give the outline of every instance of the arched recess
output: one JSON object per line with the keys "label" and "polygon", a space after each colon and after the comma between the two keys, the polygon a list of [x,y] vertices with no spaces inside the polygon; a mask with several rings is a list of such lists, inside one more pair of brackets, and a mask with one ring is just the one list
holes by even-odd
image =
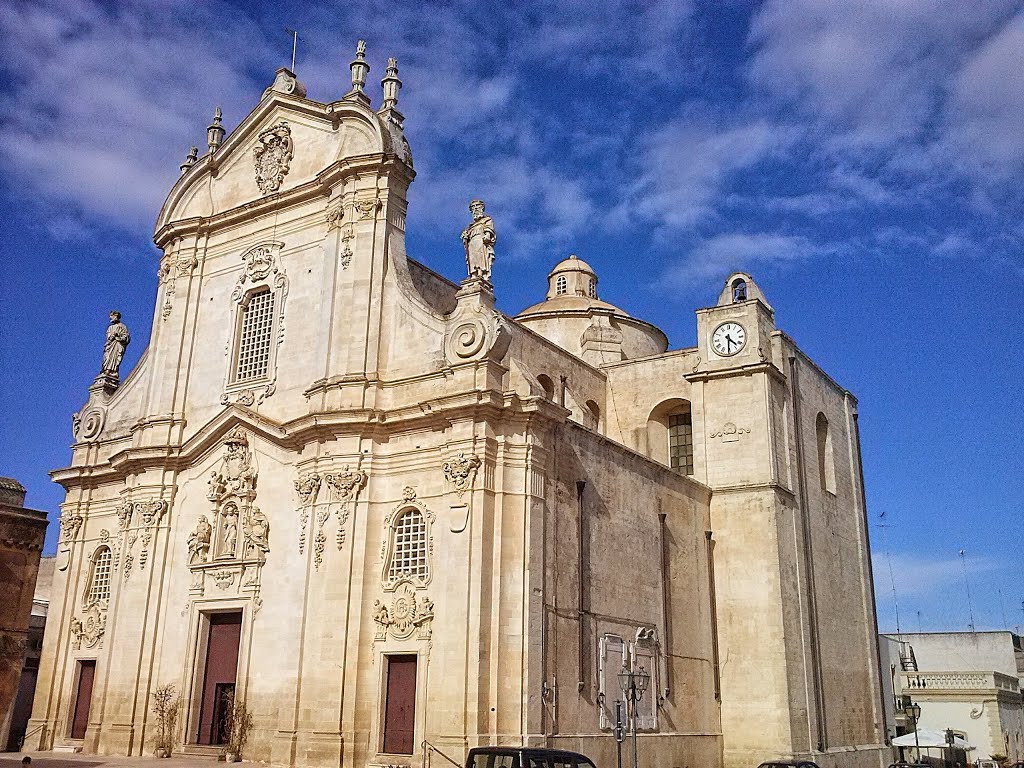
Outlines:
{"label": "arched recess", "polygon": [[588,400],[585,405],[584,416],[584,426],[596,431],[600,431],[601,417],[600,406],[593,400]]}
{"label": "arched recess", "polygon": [[652,410],[647,423],[647,456],[668,466],[683,474],[692,475],[694,471],[693,454],[692,412],[690,401],[680,398],[673,398],[660,403]]}
{"label": "arched recess", "polygon": [[822,490],[834,494],[836,490],[835,469],[832,439],[828,420],[823,413],[819,412],[816,418],[817,451],[820,486]]}
{"label": "arched recess", "polygon": [[537,380],[543,390],[545,398],[553,401],[555,393],[554,381],[548,376],[544,374],[537,375]]}

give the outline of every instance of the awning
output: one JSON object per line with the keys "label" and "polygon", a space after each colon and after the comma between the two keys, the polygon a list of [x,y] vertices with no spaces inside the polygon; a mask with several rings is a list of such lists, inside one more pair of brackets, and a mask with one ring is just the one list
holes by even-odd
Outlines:
{"label": "awning", "polygon": [[[892,745],[899,747],[914,747],[918,745],[922,748],[948,748],[945,731],[926,729],[919,729],[916,734],[912,732],[896,738],[892,740]],[[976,748],[958,736],[954,736],[954,748],[964,750],[971,750]]]}

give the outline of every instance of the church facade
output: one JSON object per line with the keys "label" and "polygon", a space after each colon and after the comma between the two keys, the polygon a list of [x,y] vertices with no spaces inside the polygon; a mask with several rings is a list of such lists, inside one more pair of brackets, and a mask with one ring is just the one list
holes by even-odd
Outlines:
{"label": "church facade", "polygon": [[491,744],[545,745],[582,751],[603,767],[615,761],[614,727],[623,669],[647,685],[635,709],[640,762],[653,765],[751,766],[766,758],[809,756],[824,767],[887,764],[855,399],[807,358],[774,323],[772,306],[749,274],[729,275],[716,305],[696,311],[697,347],[670,351],[663,332],[598,298],[596,273],[574,256],[551,270],[545,299],[512,318],[496,311],[489,273],[501,230],[476,200],[463,236],[468,277],[456,286],[407,256],[404,247],[406,192],[416,173],[398,109],[398,66],[390,59],[379,109],[364,92],[368,68],[360,45],[349,91],[331,103],[312,102],[292,73],[283,68],[251,113],[227,137],[216,116],[203,157],[193,151],[159,214],[154,239],[161,253],[151,337],[139,363],[122,381],[118,369],[129,330],[112,312],[101,371],[76,419],[71,465],[52,474],[67,490],[44,653],[26,748],[136,755],[152,753],[156,728],[149,700],[155,688],[172,683],[183,699],[172,747],[198,754],[221,752],[231,709],[243,702],[253,721],[243,757],[279,765],[388,766],[462,761],[469,747]]}

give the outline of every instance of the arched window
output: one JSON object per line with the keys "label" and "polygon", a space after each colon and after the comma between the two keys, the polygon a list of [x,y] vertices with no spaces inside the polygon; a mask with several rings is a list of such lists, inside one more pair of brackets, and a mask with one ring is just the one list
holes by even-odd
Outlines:
{"label": "arched window", "polygon": [[734,303],[747,300],[747,283],[742,279],[738,279],[733,282],[732,289]]}
{"label": "arched window", "polygon": [[565,275],[561,275],[556,278],[556,295],[563,295],[567,293],[567,278]]}
{"label": "arched window", "polygon": [[234,381],[238,383],[266,378],[269,369],[274,319],[274,310],[275,296],[270,288],[266,287],[252,293],[246,297],[240,316],[238,332],[237,354]]}
{"label": "arched window", "polygon": [[817,450],[820,483],[822,490],[834,494],[836,489],[834,459],[832,441],[828,421],[823,413],[818,413],[816,420]]}
{"label": "arched window", "polygon": [[93,556],[92,571],[85,603],[91,605],[98,602],[109,602],[110,592],[112,553],[110,547],[103,545],[98,548]]}
{"label": "arched window", "polygon": [[596,279],[591,278],[588,283],[588,294],[590,298],[597,298],[596,289]]}
{"label": "arched window", "polygon": [[596,431],[600,426],[600,409],[597,403],[593,400],[589,400],[586,402],[585,425],[586,426]]}
{"label": "arched window", "polygon": [[668,416],[669,466],[682,474],[690,475],[694,474],[693,461],[693,449],[692,416],[690,408],[673,410]]}
{"label": "arched window", "polygon": [[554,400],[554,395],[555,391],[554,384],[551,378],[544,374],[540,374],[537,378],[538,382],[543,389],[545,398],[550,400]]}
{"label": "arched window", "polygon": [[647,453],[650,458],[662,462],[681,474],[694,475],[694,451],[691,407],[689,401],[679,398],[674,398],[663,402],[653,409],[648,419],[647,434]]}
{"label": "arched window", "polygon": [[403,578],[413,578],[425,583],[429,577],[428,546],[427,525],[422,513],[417,508],[409,508],[400,513],[393,526],[391,554],[387,572],[387,581],[393,582]]}

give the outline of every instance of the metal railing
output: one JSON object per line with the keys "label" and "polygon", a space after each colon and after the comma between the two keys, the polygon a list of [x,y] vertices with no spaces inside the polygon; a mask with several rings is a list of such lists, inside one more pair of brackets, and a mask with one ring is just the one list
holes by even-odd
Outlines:
{"label": "metal railing", "polygon": [[456,768],[463,768],[462,764],[453,759],[436,746],[425,739],[421,745],[422,751],[422,768],[427,768],[429,761],[429,755],[435,752]]}

